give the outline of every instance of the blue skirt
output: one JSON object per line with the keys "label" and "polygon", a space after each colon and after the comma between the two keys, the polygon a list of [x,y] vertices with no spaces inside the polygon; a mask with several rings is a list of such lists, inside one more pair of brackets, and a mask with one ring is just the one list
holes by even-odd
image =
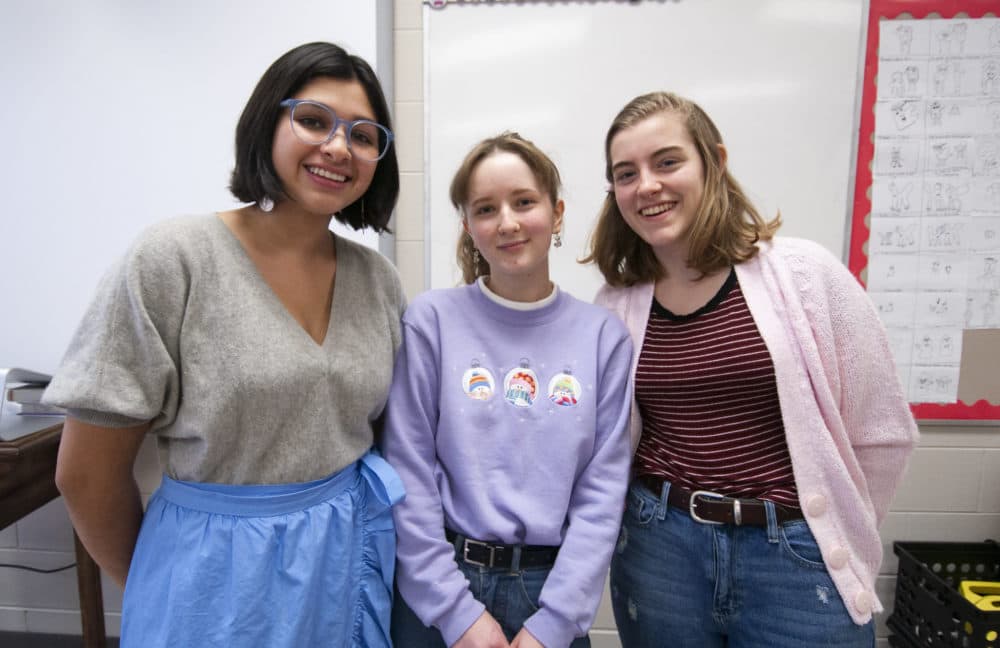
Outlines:
{"label": "blue skirt", "polygon": [[292,484],[240,486],[176,481],[166,476],[147,507],[131,565],[123,598],[121,648],[269,647],[351,646],[374,647],[391,646],[389,631],[396,540],[390,507],[404,495],[401,482],[394,470],[381,458],[371,452],[356,463],[324,480]]}

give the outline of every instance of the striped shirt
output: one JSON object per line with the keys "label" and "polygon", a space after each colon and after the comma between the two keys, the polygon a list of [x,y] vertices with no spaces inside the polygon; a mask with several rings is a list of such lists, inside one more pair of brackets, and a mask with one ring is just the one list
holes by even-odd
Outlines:
{"label": "striped shirt", "polygon": [[707,305],[688,315],[675,315],[654,300],[636,373],[635,390],[643,421],[643,431],[635,459],[636,474],[655,475],[688,489],[702,489],[737,497],[765,498],[783,504],[798,506],[797,492],[782,420],[773,363],[747,305],[734,271]]}

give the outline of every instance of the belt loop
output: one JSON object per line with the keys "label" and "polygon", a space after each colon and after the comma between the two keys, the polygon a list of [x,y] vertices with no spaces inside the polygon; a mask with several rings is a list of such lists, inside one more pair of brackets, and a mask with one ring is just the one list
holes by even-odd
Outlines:
{"label": "belt loop", "polygon": [[659,504],[657,512],[657,519],[661,521],[665,519],[668,509],[668,500],[671,484],[668,480],[663,480],[661,491]]}
{"label": "belt loop", "polygon": [[520,570],[520,564],[522,549],[522,545],[518,544],[512,547],[511,566],[510,564],[509,574],[517,574]]}
{"label": "belt loop", "polygon": [[763,500],[766,515],[768,542],[771,543],[778,543],[779,541],[777,518],[775,506],[773,502],[769,500]]}
{"label": "belt loop", "polygon": [[462,534],[455,531],[455,536],[453,541],[453,545],[457,555],[462,556],[464,552],[464,544],[467,537]]}

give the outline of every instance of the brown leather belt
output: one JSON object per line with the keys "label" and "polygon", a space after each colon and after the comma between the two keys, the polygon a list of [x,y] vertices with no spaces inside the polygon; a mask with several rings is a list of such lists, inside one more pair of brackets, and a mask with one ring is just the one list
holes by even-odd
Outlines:
{"label": "brown leather belt", "polygon": [[[708,524],[730,524],[748,526],[767,527],[767,519],[764,501],[759,499],[745,499],[728,497],[707,491],[690,491],[671,483],[667,500],[669,505],[688,512],[694,520]],[[804,518],[802,509],[774,503],[777,524]],[[641,475],[635,479],[656,496],[661,495],[664,478],[651,475]]]}
{"label": "brown leather belt", "polygon": [[[513,561],[514,545],[508,545],[484,542],[468,538],[446,527],[445,534],[448,541],[454,543],[459,537],[460,541],[457,557],[466,563],[483,567],[511,568]],[[559,546],[521,545],[520,565],[522,568],[537,567],[549,567],[553,565],[559,551]]]}

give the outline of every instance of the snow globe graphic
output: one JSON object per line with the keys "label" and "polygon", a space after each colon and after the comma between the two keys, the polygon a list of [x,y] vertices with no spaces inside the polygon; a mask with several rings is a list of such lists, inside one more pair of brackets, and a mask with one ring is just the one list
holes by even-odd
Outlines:
{"label": "snow globe graphic", "polygon": [[548,387],[548,397],[554,404],[566,407],[575,406],[578,402],[582,392],[581,386],[578,380],[572,374],[568,368],[557,374],[550,381]]}
{"label": "snow globe graphic", "polygon": [[530,407],[538,396],[538,377],[530,367],[528,359],[522,357],[519,367],[511,370],[506,374],[504,382],[504,398],[514,406],[523,408]]}
{"label": "snow globe graphic", "polygon": [[495,382],[491,373],[486,369],[482,367],[477,359],[473,359],[470,368],[465,371],[463,375],[462,382],[464,393],[471,399],[484,401],[488,400],[493,396],[495,387]]}

